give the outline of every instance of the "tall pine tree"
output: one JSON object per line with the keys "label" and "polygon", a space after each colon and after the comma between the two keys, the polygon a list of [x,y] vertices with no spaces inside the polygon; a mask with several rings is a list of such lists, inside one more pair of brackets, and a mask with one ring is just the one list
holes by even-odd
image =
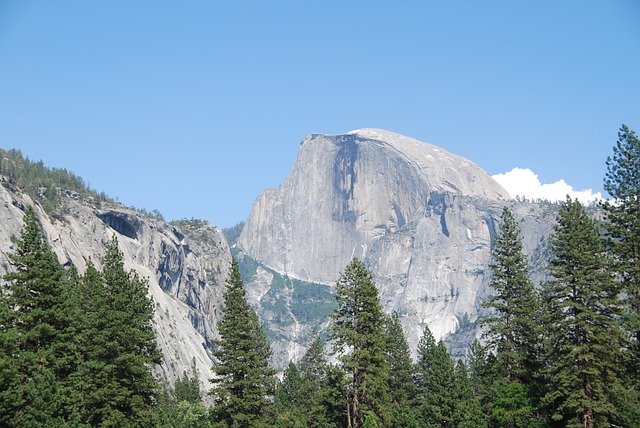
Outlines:
{"label": "tall pine tree", "polygon": [[607,255],[603,241],[600,236],[597,223],[588,216],[584,208],[579,202],[568,197],[561,207],[557,217],[557,224],[550,240],[552,255],[550,271],[554,279],[544,284],[543,293],[545,311],[544,322],[547,332],[546,338],[545,371],[549,384],[549,391],[544,398],[551,411],[552,420],[561,422],[563,426],[595,427],[611,418],[615,411],[612,404],[610,387],[616,383],[620,344],[617,321],[619,305],[617,286],[609,269],[611,261]]}
{"label": "tall pine tree", "polygon": [[411,401],[415,395],[415,386],[413,382],[414,370],[410,349],[402,328],[398,314],[395,311],[391,316],[386,318],[385,328],[387,340],[386,355],[387,364],[389,369],[388,385],[391,408],[391,426],[411,426],[415,423],[412,418],[412,413],[410,409]]}
{"label": "tall pine tree", "polygon": [[442,341],[437,343],[429,327],[425,326],[423,334],[418,345],[418,356],[416,364],[416,371],[417,401],[416,406],[419,418],[425,428],[454,427],[455,392],[453,388],[454,384],[454,366],[446,347]]}
{"label": "tall pine tree", "polygon": [[371,412],[382,422],[386,420],[388,396],[387,383],[388,369],[385,356],[384,316],[377,289],[371,274],[360,260],[354,258],[346,267],[337,282],[336,289],[336,298],[339,306],[332,315],[335,321],[331,336],[334,341],[334,350],[339,356],[345,370],[351,377],[351,392],[347,403],[348,427],[357,428],[362,427],[367,413]]}
{"label": "tall pine tree", "polygon": [[268,403],[268,395],[272,393],[274,370],[267,365],[271,353],[269,341],[259,323],[258,317],[247,301],[237,261],[233,258],[230,276],[224,296],[223,316],[218,325],[220,339],[214,342],[215,347],[214,356],[218,362],[213,368],[215,376],[212,380],[214,387],[211,392],[214,396],[216,404],[214,410],[217,420],[222,426],[247,428],[263,426],[266,422],[264,416]]}
{"label": "tall pine tree", "polygon": [[153,301],[147,296],[148,283],[133,272],[124,270],[123,256],[118,247],[118,242],[115,236],[107,246],[100,272],[90,261],[83,276],[79,278],[75,287],[80,316],[76,319],[77,339],[81,346],[78,367],[71,377],[75,399],[74,405],[79,416],[79,423],[95,426],[121,426],[142,427],[150,424],[154,416],[154,406],[158,392],[158,385],[151,372],[152,366],[160,363],[161,357],[152,323],[153,317]]}
{"label": "tall pine tree", "polygon": [[493,316],[484,320],[483,324],[488,327],[487,337],[503,366],[504,375],[507,382],[518,381],[530,383],[537,370],[538,354],[541,335],[538,317],[539,307],[538,298],[529,274],[528,258],[524,255],[520,230],[511,210],[506,207],[502,211],[500,231],[496,238],[492,253],[493,261],[490,266],[492,270],[491,285],[495,294],[485,303],[486,307],[492,308],[495,312]]}
{"label": "tall pine tree", "polygon": [[7,405],[15,407],[15,412],[12,418],[3,415],[9,426],[60,426],[67,417],[63,381],[70,371],[68,355],[70,350],[70,321],[68,308],[65,302],[63,270],[57,258],[43,238],[33,208],[28,208],[24,216],[24,224],[14,252],[8,255],[14,270],[4,276],[10,285],[6,300],[10,311],[4,314],[8,338],[17,348],[12,358],[19,374],[20,384],[12,383],[6,386],[17,387],[13,392],[7,391],[16,401]]}
{"label": "tall pine tree", "polygon": [[635,132],[630,129],[623,124],[618,134],[618,139],[613,149],[613,156],[606,159],[607,171],[604,182],[604,188],[615,200],[602,204],[606,214],[606,221],[605,226],[611,238],[609,242],[615,257],[617,272],[622,280],[626,296],[625,303],[627,308],[625,316],[625,325],[628,335],[631,363],[628,372],[633,379],[637,390],[640,386],[640,141]]}

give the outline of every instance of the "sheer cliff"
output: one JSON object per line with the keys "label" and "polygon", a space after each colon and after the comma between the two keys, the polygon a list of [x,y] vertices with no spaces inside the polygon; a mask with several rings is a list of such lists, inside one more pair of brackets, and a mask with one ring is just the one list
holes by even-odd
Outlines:
{"label": "sheer cliff", "polygon": [[[340,273],[353,256],[363,259],[373,273],[386,311],[397,311],[414,350],[425,324],[429,325],[436,338],[444,338],[459,329],[462,322],[474,322],[482,311],[481,302],[488,292],[490,248],[503,204],[511,204],[524,227],[526,250],[532,255],[543,250],[552,222],[547,219],[541,207],[528,204],[515,204],[504,189],[476,164],[441,148],[398,134],[378,129],[362,129],[339,135],[309,135],[303,139],[292,172],[278,189],[267,189],[256,200],[237,243],[238,250],[265,265],[248,283],[255,305],[260,308],[263,300],[275,293],[272,280],[274,273],[286,278],[333,286]],[[291,329],[274,335],[276,352],[291,358],[299,357],[304,339],[312,328],[323,328],[324,324],[310,325],[291,315]],[[278,323],[273,314],[262,311],[264,325],[277,329]],[[287,292],[284,287],[279,293],[284,300],[298,289],[292,282]]]}
{"label": "sheer cliff", "polygon": [[[195,359],[202,386],[208,387],[213,363],[207,348],[209,341],[217,335],[216,323],[231,259],[230,251],[221,231],[206,222],[198,223],[196,230],[185,227],[179,228],[114,203],[105,203],[99,208],[74,194],[62,197],[62,204],[55,214],[49,215],[27,195],[3,178],[0,189],[0,277],[11,268],[6,254],[15,248],[11,237],[19,235],[26,206],[33,206],[45,236],[61,263],[75,265],[82,273],[89,258],[99,267],[105,244],[115,233],[124,256],[125,269],[136,271],[149,282],[149,293],[155,304],[155,328],[165,362],[155,370],[171,383],[191,366],[192,359]],[[195,235],[205,239],[194,239]]]}

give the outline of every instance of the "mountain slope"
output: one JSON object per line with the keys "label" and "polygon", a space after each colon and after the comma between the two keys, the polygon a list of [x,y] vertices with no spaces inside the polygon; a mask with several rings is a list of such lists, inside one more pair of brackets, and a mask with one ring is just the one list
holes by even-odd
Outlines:
{"label": "mountain slope", "polygon": [[[340,272],[354,256],[362,258],[373,273],[386,311],[397,311],[411,345],[414,349],[426,323],[438,340],[458,330],[462,319],[474,322],[482,314],[481,302],[488,292],[490,248],[503,204],[514,204],[514,210],[527,225],[525,248],[531,255],[546,241],[552,222],[540,207],[512,202],[506,191],[475,163],[439,148],[399,134],[377,129],[363,129],[339,135],[311,135],[304,138],[291,174],[278,189],[268,189],[256,200],[237,243],[238,249],[281,275],[315,283],[333,285]],[[276,348],[294,358],[312,326],[303,324],[291,330]],[[266,296],[270,285],[264,276],[256,282]],[[269,326],[269,316],[265,313],[264,323]]]}
{"label": "mountain slope", "polygon": [[[216,323],[225,282],[228,275],[231,257],[227,243],[220,231],[207,223],[199,223],[192,230],[182,224],[184,232],[161,220],[146,216],[134,210],[106,201],[99,207],[73,193],[57,188],[58,204],[55,212],[46,213],[40,204],[0,175],[0,277],[10,269],[7,254],[15,249],[11,236],[18,236],[26,206],[33,206],[46,239],[62,264],[74,264],[82,273],[90,257],[98,267],[106,244],[115,233],[124,256],[125,269],[134,270],[149,281],[149,294],[153,297],[155,305],[154,320],[158,341],[163,353],[164,363],[155,369],[161,377],[165,377],[171,383],[185,371],[189,371],[193,358],[196,362],[202,386],[207,387],[211,372],[212,361],[207,348],[209,341],[217,334]],[[194,240],[190,236],[206,236],[205,240]]]}

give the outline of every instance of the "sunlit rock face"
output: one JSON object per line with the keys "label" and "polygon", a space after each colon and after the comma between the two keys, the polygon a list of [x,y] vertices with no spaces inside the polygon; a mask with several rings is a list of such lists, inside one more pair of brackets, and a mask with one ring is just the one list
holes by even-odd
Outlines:
{"label": "sunlit rock face", "polygon": [[164,377],[171,383],[185,371],[189,371],[193,359],[195,359],[202,386],[208,388],[213,363],[206,345],[217,336],[216,322],[220,315],[224,285],[229,273],[231,259],[230,250],[221,232],[209,224],[204,224],[198,232],[207,239],[194,241],[179,230],[163,221],[147,217],[135,211],[115,204],[101,209],[72,198],[66,199],[60,213],[49,216],[25,194],[3,181],[0,186],[0,276],[12,268],[6,254],[16,249],[11,237],[19,236],[23,216],[27,206],[33,206],[46,238],[61,263],[75,265],[82,274],[89,259],[99,267],[106,243],[116,234],[123,256],[126,270],[134,270],[149,282],[149,295],[153,298],[155,306],[154,324],[164,360],[156,370],[159,376]]}
{"label": "sunlit rock face", "polygon": [[[414,350],[425,325],[429,326],[438,340],[458,329],[463,319],[473,322],[482,310],[481,301],[488,295],[489,265],[491,244],[503,206],[512,202],[507,192],[481,168],[472,162],[438,147],[399,134],[377,129],[362,129],[339,135],[309,135],[303,139],[292,172],[279,188],[264,191],[255,202],[237,244],[242,251],[280,274],[310,282],[333,285],[342,270],[354,256],[363,259],[374,275],[385,310],[398,312],[411,345]],[[295,358],[300,346],[300,331],[307,331],[296,322],[288,337],[281,334],[275,347]],[[539,244],[536,238],[526,242],[529,251]]]}

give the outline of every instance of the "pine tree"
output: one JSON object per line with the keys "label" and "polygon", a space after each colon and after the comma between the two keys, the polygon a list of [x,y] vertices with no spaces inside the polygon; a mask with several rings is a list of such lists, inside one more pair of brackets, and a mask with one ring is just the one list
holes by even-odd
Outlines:
{"label": "pine tree", "polygon": [[315,330],[309,341],[309,345],[299,364],[301,379],[302,377],[302,392],[304,399],[302,405],[304,409],[305,418],[307,427],[312,428],[327,427],[330,419],[327,414],[327,410],[324,404],[325,393],[327,388],[327,369],[328,365],[326,360],[323,341]]}
{"label": "pine tree", "polygon": [[345,371],[340,366],[328,364],[324,371],[324,380],[319,394],[321,406],[322,406],[324,418],[318,426],[324,428],[343,428],[348,420],[347,409],[345,405],[349,396],[349,392],[347,388],[348,382]]}
{"label": "pine tree", "polygon": [[16,402],[7,404],[15,407],[14,418],[2,417],[6,420],[11,419],[8,425],[19,426],[39,425],[56,426],[63,424],[66,417],[65,395],[62,382],[70,369],[67,357],[69,349],[69,329],[70,321],[64,293],[64,272],[55,255],[44,240],[33,209],[28,207],[23,219],[24,224],[19,238],[16,243],[17,248],[15,252],[8,255],[14,270],[4,276],[9,283],[9,291],[6,297],[9,313],[5,312],[6,332],[11,347],[17,345],[17,352],[12,359],[19,374],[20,383],[15,390],[8,390],[4,393],[14,396]]}
{"label": "pine tree", "polygon": [[625,315],[625,326],[628,333],[631,362],[629,369],[630,376],[634,378],[636,389],[640,387],[640,141],[635,132],[630,129],[623,124],[618,134],[618,139],[613,149],[613,157],[608,157],[606,162],[607,170],[604,182],[604,188],[615,200],[602,204],[606,214],[606,221],[605,226],[609,234],[611,247],[615,256],[617,272],[622,279],[626,296],[625,302],[627,309]]}
{"label": "pine tree", "polygon": [[411,401],[415,395],[415,387],[413,381],[414,374],[413,365],[410,348],[403,331],[398,314],[395,312],[389,317],[387,317],[385,324],[385,329],[387,341],[386,352],[386,358],[389,369],[388,383],[389,395],[391,406],[391,418],[390,425],[399,427],[410,426],[416,422],[412,422],[412,412],[410,408]]}
{"label": "pine tree", "polygon": [[471,387],[474,395],[480,403],[485,420],[491,414],[496,393],[496,380],[503,377],[504,373],[498,366],[498,362],[493,353],[488,353],[485,347],[476,339],[471,346],[468,357],[468,373]]}
{"label": "pine tree", "polygon": [[370,273],[362,262],[355,257],[346,267],[337,282],[336,289],[336,298],[339,306],[332,315],[335,321],[331,336],[334,341],[334,349],[345,369],[351,375],[351,392],[347,405],[347,426],[354,428],[363,427],[366,412],[373,412],[382,423],[386,418],[386,404],[388,400],[387,383],[387,367],[385,356],[384,316],[376,287]]}
{"label": "pine tree", "polygon": [[212,380],[214,387],[211,393],[215,396],[216,406],[215,411],[217,420],[225,426],[250,427],[258,427],[264,423],[263,414],[268,404],[267,397],[272,392],[274,370],[269,367],[268,360],[271,354],[269,342],[259,323],[258,317],[247,301],[244,286],[240,274],[238,263],[233,258],[230,276],[224,296],[223,316],[218,325],[220,339],[214,342],[215,347],[214,356],[219,363],[212,368],[216,376]]}
{"label": "pine tree", "polygon": [[454,406],[453,411],[453,422],[452,426],[459,428],[485,428],[487,425],[480,402],[474,393],[468,373],[467,369],[462,360],[458,360],[454,370],[453,399]]}
{"label": "pine tree", "polygon": [[452,387],[454,383],[454,368],[453,363],[443,342],[436,343],[435,339],[429,327],[425,326],[423,334],[418,345],[418,357],[416,365],[417,405],[420,420],[425,427],[452,427],[454,422],[454,393]]}
{"label": "pine tree", "polygon": [[181,377],[175,381],[173,389],[173,395],[176,402],[185,401],[191,403],[198,403],[202,402],[202,395],[198,372],[196,366],[195,358],[194,356],[189,373],[184,370],[182,377]]}
{"label": "pine tree", "polygon": [[82,314],[76,321],[78,343],[82,344],[77,371],[70,376],[76,398],[75,406],[81,423],[93,426],[147,426],[153,418],[158,385],[151,372],[152,365],[160,363],[161,357],[152,324],[153,314],[153,302],[147,295],[148,284],[134,272],[127,272],[123,265],[123,256],[118,247],[118,242],[115,236],[107,246],[100,272],[90,261],[84,275],[78,278],[78,283],[75,287],[77,301]]}
{"label": "pine tree", "polygon": [[607,255],[595,221],[589,217],[581,204],[568,197],[559,210],[554,233],[550,239],[552,254],[550,272],[554,279],[544,284],[543,295],[545,309],[544,324],[547,330],[546,345],[545,371],[549,384],[549,391],[543,399],[550,407],[553,419],[569,426],[593,427],[611,417],[614,412],[609,388],[616,383],[620,344],[617,321],[619,304],[617,287],[609,268],[611,261]]}
{"label": "pine tree", "polygon": [[14,314],[10,307],[6,291],[3,286],[0,290],[0,385],[3,385],[0,389],[0,426],[4,426],[9,427],[14,425],[14,418],[18,411],[18,403],[21,378],[18,369],[18,365],[17,358],[19,354],[19,337],[18,332],[14,325],[13,318]]}
{"label": "pine tree", "polygon": [[307,426],[307,422],[305,401],[309,397],[305,396],[303,379],[299,370],[294,362],[290,362],[287,368],[284,372],[282,381],[277,385],[274,400],[274,406],[278,421],[278,426],[285,427],[302,427]]}
{"label": "pine tree", "polygon": [[504,374],[507,382],[518,381],[531,383],[538,368],[538,346],[541,336],[538,317],[539,307],[538,298],[528,272],[528,261],[523,251],[520,229],[511,211],[506,207],[502,211],[500,232],[496,238],[492,253],[493,261],[491,265],[492,270],[491,285],[495,293],[484,305],[495,310],[495,315],[484,320],[483,324],[488,327],[487,337],[503,366]]}
{"label": "pine tree", "polygon": [[207,408],[202,400],[202,394],[196,366],[194,358],[189,372],[184,371],[182,376],[175,381],[173,388],[164,383],[162,392],[158,395],[155,410],[157,425],[161,427],[184,428],[209,428],[211,425]]}

